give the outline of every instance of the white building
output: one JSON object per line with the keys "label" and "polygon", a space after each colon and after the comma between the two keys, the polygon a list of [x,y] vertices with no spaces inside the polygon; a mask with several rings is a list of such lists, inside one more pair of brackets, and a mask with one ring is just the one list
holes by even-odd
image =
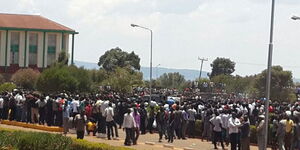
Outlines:
{"label": "white building", "polygon": [[72,35],[71,54],[71,63],[74,64],[74,35],[79,33],[74,30],[43,17],[38,15],[4,14],[0,14],[0,73],[12,73],[16,72],[20,68],[25,68],[29,67],[41,70],[49,66],[57,60],[60,52],[65,50],[69,55],[69,45],[70,35]]}

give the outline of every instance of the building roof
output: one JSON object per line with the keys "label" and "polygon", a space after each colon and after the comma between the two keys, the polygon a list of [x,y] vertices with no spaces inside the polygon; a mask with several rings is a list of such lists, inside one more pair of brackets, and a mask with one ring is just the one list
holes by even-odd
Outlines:
{"label": "building roof", "polygon": [[65,32],[72,33],[76,33],[75,30],[55,22],[39,15],[34,15],[14,14],[8,14],[0,13],[0,31],[1,29],[10,30],[15,30],[13,29],[19,30],[38,31],[58,32]]}

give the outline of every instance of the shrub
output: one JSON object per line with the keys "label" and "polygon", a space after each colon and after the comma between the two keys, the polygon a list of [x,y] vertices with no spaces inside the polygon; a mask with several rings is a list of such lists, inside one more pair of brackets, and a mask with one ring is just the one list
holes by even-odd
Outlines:
{"label": "shrub", "polygon": [[27,69],[22,69],[18,70],[15,74],[14,73],[11,80],[17,85],[25,89],[34,89],[36,82],[40,74],[39,72],[29,68]]}
{"label": "shrub", "polygon": [[13,149],[20,150],[133,150],[129,148],[112,146],[106,144],[89,142],[85,140],[83,140],[71,139],[70,137],[66,137],[59,134],[55,134],[36,132],[31,132],[19,131],[8,129],[9,130],[1,128],[0,129],[0,150],[4,149],[7,150],[15,150]]}
{"label": "shrub", "polygon": [[17,87],[14,83],[7,82],[0,85],[0,92],[11,91],[14,89],[18,88]]}

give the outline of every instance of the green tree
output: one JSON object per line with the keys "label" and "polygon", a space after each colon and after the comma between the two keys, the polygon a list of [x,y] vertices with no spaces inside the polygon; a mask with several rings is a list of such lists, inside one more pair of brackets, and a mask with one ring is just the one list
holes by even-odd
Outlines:
{"label": "green tree", "polygon": [[63,50],[59,53],[58,62],[59,63],[66,65],[68,64],[68,56],[66,52],[66,51]]}
{"label": "green tree", "polygon": [[37,89],[42,92],[49,93],[59,92],[65,90],[65,91],[74,92],[87,92],[90,90],[91,84],[91,80],[89,76],[88,71],[83,68],[78,68],[74,66],[56,65],[55,65],[51,67],[42,72],[37,82]]}
{"label": "green tree", "polygon": [[140,59],[138,55],[137,55],[133,52],[129,53],[121,50],[119,47],[115,48],[105,52],[105,54],[100,57],[99,60],[98,65],[107,71],[111,72],[112,71],[119,67],[122,68],[126,67],[131,69],[134,70],[140,70]]}
{"label": "green tree", "polygon": [[222,74],[227,75],[231,75],[235,70],[235,62],[234,62],[229,59],[225,58],[221,58],[217,57],[213,62],[211,65],[212,69],[212,71],[210,75],[211,80],[214,76],[217,76]]}
{"label": "green tree", "polygon": [[117,67],[114,72],[109,72],[109,77],[101,83],[106,86],[111,86],[111,88],[115,91],[123,93],[126,93],[131,92],[133,87],[135,87],[143,85],[142,77],[142,73],[138,72],[133,72],[128,68],[123,68]]}
{"label": "green tree", "polygon": [[[270,99],[276,101],[290,101],[295,100],[295,94],[293,93],[292,86],[293,88],[292,72],[290,71],[284,71],[282,67],[280,66],[273,66],[271,72],[272,74],[271,78],[271,82],[270,93],[271,91]],[[263,71],[257,75],[255,82],[255,88],[258,89],[258,96],[262,98],[263,97],[265,97],[266,87],[266,70]]]}
{"label": "green tree", "polygon": [[21,69],[17,71],[17,72],[13,74],[12,79],[11,79],[16,85],[25,89],[29,89],[31,90],[35,88],[35,85],[38,79],[40,74],[39,72],[34,70],[30,68],[26,69]]}
{"label": "green tree", "polygon": [[159,82],[161,87],[164,88],[178,88],[178,89],[183,87],[186,81],[183,75],[182,75],[178,72],[174,72],[176,73],[165,73],[162,75],[157,79]]}
{"label": "green tree", "polygon": [[6,91],[11,92],[12,90],[17,88],[17,86],[13,83],[7,82],[0,85],[0,92],[5,92]]}

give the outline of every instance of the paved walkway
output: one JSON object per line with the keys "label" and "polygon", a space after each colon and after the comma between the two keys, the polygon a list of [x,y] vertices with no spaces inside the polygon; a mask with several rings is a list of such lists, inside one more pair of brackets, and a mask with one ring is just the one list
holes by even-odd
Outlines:
{"label": "paved walkway", "polygon": [[[191,148],[194,150],[211,150],[213,149],[213,145],[209,142],[202,142],[201,140],[197,139],[179,140],[175,140],[171,145],[165,140],[161,143],[158,142],[158,135],[156,134],[148,134],[144,135],[140,135],[138,142],[138,145],[131,146],[129,147],[134,149],[141,150],[170,150],[170,148],[164,147],[165,144],[169,144],[169,146],[173,146],[175,150],[182,150],[185,148]],[[117,146],[123,146],[125,134],[122,130],[119,130],[119,134],[120,138],[119,140],[109,140],[98,138],[94,136],[85,136],[85,138],[83,139],[93,142],[105,143],[110,145]],[[0,124],[0,127],[5,128],[20,130],[27,131],[42,132],[46,132],[40,130],[24,128],[22,127],[12,126],[8,125]],[[76,134],[69,134],[66,136],[72,137],[76,137]],[[257,150],[257,147],[251,146],[250,150]],[[155,144],[153,145],[147,145],[149,144]],[[226,148],[230,150],[230,147]],[[221,149],[220,146],[219,149]]]}

